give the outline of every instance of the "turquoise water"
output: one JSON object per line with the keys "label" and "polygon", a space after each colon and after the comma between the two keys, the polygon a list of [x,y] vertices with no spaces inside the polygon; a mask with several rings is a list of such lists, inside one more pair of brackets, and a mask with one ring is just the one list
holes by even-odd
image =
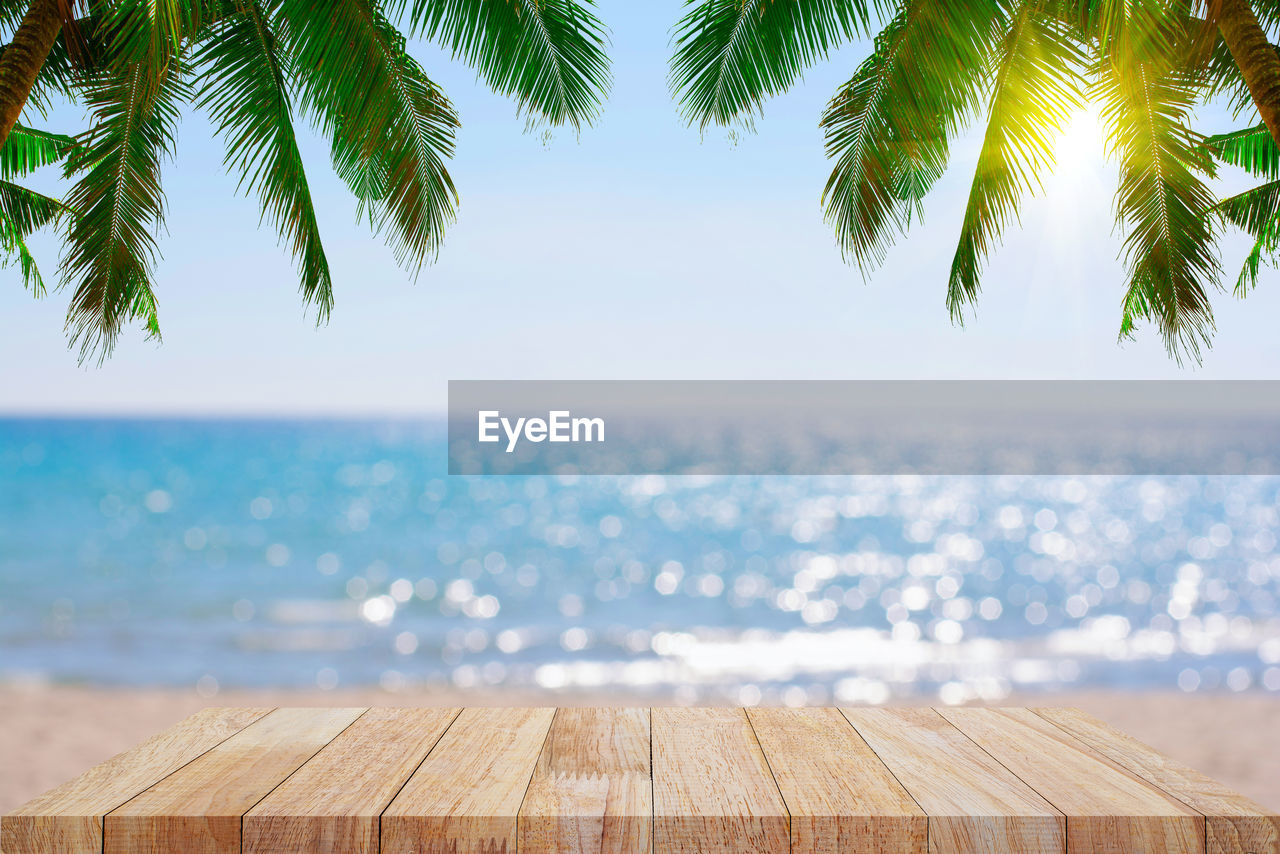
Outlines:
{"label": "turquoise water", "polygon": [[546,690],[622,688],[691,700],[818,702],[918,697],[951,700],[1091,686],[1280,692],[1280,478],[1110,477],[751,478],[739,477],[447,478],[442,422],[0,419],[0,678],[119,685],[195,686],[204,693],[246,686],[513,686]]}

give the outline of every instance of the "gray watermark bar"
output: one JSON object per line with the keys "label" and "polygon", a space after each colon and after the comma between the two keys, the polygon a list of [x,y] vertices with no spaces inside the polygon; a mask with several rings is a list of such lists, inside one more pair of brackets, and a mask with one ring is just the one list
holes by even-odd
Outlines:
{"label": "gray watermark bar", "polygon": [[449,473],[454,475],[625,474],[787,475],[878,474],[1201,474],[1280,474],[1280,381],[1174,381],[450,381],[449,386]]}

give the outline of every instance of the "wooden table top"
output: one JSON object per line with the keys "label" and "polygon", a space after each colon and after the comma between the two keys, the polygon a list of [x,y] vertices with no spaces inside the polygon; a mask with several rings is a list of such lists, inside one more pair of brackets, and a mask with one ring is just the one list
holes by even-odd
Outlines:
{"label": "wooden table top", "polygon": [[1073,709],[484,708],[206,709],[0,819],[2,854],[123,854],[127,852],[342,852],[346,854],[486,854],[674,852],[822,852],[1176,852],[1280,854],[1280,817],[1091,717]]}

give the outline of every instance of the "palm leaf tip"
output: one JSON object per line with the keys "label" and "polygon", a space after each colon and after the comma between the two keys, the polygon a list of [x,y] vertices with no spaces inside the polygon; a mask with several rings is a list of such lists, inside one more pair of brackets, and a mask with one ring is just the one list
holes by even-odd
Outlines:
{"label": "palm leaf tip", "polygon": [[860,0],[701,0],[690,0],[691,7],[676,25],[673,38],[675,48],[668,80],[686,121],[704,130],[711,124],[727,126],[737,121],[750,128],[753,117],[761,111],[764,101],[789,89],[806,69],[846,41],[865,35],[869,31],[875,4]]}
{"label": "palm leaf tip", "polygon": [[44,297],[47,289],[35,259],[26,242],[26,236],[6,217],[0,215],[0,267],[8,267],[16,261],[22,274],[24,288],[30,291],[35,298]]}
{"label": "palm leaf tip", "polygon": [[1022,3],[1008,20],[993,56],[994,77],[986,128],[948,281],[947,306],[953,322],[963,327],[966,308],[975,306],[979,293],[981,269],[1007,225],[1017,221],[1020,201],[1024,195],[1037,193],[1042,187],[1042,175],[1053,168],[1056,159],[1053,145],[1072,116],[1086,102],[1078,81],[1085,63],[1083,50],[1060,19],[1038,3]]}
{"label": "palm leaf tip", "polygon": [[1236,281],[1235,294],[1242,298],[1257,285],[1264,257],[1271,260],[1280,248],[1280,180],[1275,180],[1222,200],[1215,204],[1213,211],[1224,223],[1238,228],[1253,239],[1254,243],[1243,264]]}
{"label": "palm leaf tip", "polygon": [[66,201],[78,214],[69,221],[61,269],[64,280],[73,288],[66,324],[73,348],[78,348],[82,363],[97,356],[99,363],[110,353],[124,324],[140,319],[153,336],[158,333],[156,302],[150,280],[157,253],[155,231],[163,222],[165,201],[160,182],[160,165],[173,151],[181,104],[190,97],[187,65],[175,59],[158,75],[142,62],[125,69],[105,68],[85,86],[85,95],[94,121],[67,167],[79,176]]}
{"label": "palm leaf tip", "polygon": [[1230,133],[1210,136],[1203,139],[1204,147],[1224,163],[1243,169],[1253,175],[1271,181],[1280,179],[1280,148],[1264,124]]}
{"label": "palm leaf tip", "polygon": [[77,140],[71,136],[15,125],[0,152],[0,179],[8,180],[31,173],[37,169],[62,162],[77,148]]}
{"label": "palm leaf tip", "polygon": [[458,196],[445,162],[452,156],[459,121],[452,105],[415,60],[403,51],[403,38],[375,8],[354,0],[333,3],[327,16],[315,16],[313,5],[302,0],[286,0],[277,7],[282,41],[295,61],[300,107],[315,118],[330,141],[335,168],[360,201],[358,212],[385,234],[401,264],[416,270],[436,254],[446,229],[454,220]]}
{"label": "palm leaf tip", "polygon": [[1205,138],[1204,145],[1221,162],[1243,169],[1253,175],[1265,179],[1266,183],[1218,202],[1212,208],[1225,224],[1237,227],[1251,237],[1254,242],[1242,265],[1234,287],[1235,296],[1242,298],[1257,286],[1264,261],[1274,264],[1274,256],[1280,248],[1280,150],[1264,124],[1237,131]]}
{"label": "palm leaf tip", "polygon": [[25,287],[38,298],[46,293],[45,282],[27,243],[28,238],[39,229],[58,223],[73,211],[61,201],[21,186],[10,180],[64,160],[77,146],[74,138],[16,124],[0,151],[0,249],[4,258],[0,266],[7,266],[16,261],[20,269]]}
{"label": "palm leaf tip", "polygon": [[412,0],[391,4],[394,13],[408,5],[412,31],[444,46],[455,56],[473,67],[495,92],[515,98],[520,111],[532,117],[534,124],[543,121],[553,126],[569,125],[578,131],[598,118],[613,79],[605,48],[608,42],[607,28],[595,14],[592,0]]}
{"label": "palm leaf tip", "polygon": [[1220,266],[1215,251],[1219,220],[1209,214],[1216,202],[1206,181],[1214,175],[1214,163],[1202,140],[1190,130],[1190,116],[1201,90],[1194,74],[1179,64],[1179,32],[1160,21],[1143,18],[1165,13],[1155,5],[1136,7],[1142,26],[1130,22],[1097,63],[1093,95],[1102,105],[1101,114],[1111,154],[1120,162],[1120,180],[1115,199],[1117,217],[1127,232],[1121,249],[1129,274],[1121,332],[1129,335],[1141,319],[1157,326],[1167,352],[1180,363],[1186,358],[1198,363],[1216,328],[1208,293],[1220,287]]}
{"label": "palm leaf tip", "polygon": [[877,37],[874,52],[828,105],[822,119],[827,155],[836,162],[822,194],[826,217],[835,230],[843,253],[865,273],[882,263],[897,234],[904,233],[919,213],[924,196],[946,169],[952,136],[976,110],[987,81],[986,62],[1003,17],[1001,7],[986,0],[954,0],[945,4],[922,0],[911,0]]}
{"label": "palm leaf tip", "polygon": [[202,73],[203,84],[196,96],[197,106],[208,111],[213,124],[226,143],[225,165],[240,176],[240,188],[258,195],[263,218],[273,224],[297,263],[304,302],[317,308],[317,323],[326,322],[333,306],[332,278],[320,235],[317,218],[293,124],[293,110],[289,92],[290,68],[267,10],[257,2],[242,0],[238,13],[224,18],[192,59]]}

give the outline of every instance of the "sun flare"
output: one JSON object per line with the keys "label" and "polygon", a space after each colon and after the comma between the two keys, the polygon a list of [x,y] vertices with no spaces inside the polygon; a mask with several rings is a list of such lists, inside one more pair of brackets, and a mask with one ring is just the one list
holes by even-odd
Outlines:
{"label": "sun flare", "polygon": [[1094,173],[1103,163],[1105,158],[1105,132],[1097,109],[1090,109],[1078,114],[1067,126],[1055,144],[1055,175],[1069,180]]}

